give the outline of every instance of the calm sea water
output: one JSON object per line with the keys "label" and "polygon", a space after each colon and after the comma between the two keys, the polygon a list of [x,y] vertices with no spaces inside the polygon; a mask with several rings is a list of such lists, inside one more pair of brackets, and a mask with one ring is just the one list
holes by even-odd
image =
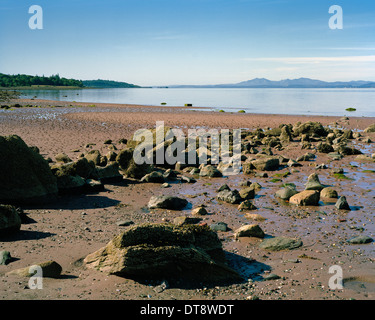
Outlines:
{"label": "calm sea water", "polygon": [[[238,89],[214,88],[138,88],[136,89],[91,89],[69,90],[31,90],[23,91],[25,97],[31,98],[35,96],[40,99],[97,103],[117,103],[147,105],[160,105],[165,102],[169,106],[183,106],[187,103],[191,103],[195,107],[205,107],[209,110],[223,110],[229,112],[236,112],[243,109],[248,113],[309,115],[321,115],[371,117],[375,117],[375,89],[272,89],[248,89],[242,88]],[[356,112],[347,112],[346,108],[356,108]]]}

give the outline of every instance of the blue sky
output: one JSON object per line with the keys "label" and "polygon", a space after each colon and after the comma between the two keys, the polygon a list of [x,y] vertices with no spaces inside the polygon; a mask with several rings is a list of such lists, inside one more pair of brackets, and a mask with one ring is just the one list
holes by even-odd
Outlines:
{"label": "blue sky", "polygon": [[[58,73],[64,77],[82,79],[108,79],[146,85],[201,84],[234,83],[260,77],[276,80],[291,78],[308,77],[327,81],[368,80],[375,81],[375,0],[350,1],[322,0],[308,1],[302,0],[103,0],[0,0],[0,72],[10,74],[28,74],[49,75]],[[40,5],[43,10],[43,30],[30,30],[28,23],[31,16],[28,12],[30,5]],[[340,5],[343,10],[343,30],[330,30],[328,22],[332,15],[327,12],[332,5]]]}

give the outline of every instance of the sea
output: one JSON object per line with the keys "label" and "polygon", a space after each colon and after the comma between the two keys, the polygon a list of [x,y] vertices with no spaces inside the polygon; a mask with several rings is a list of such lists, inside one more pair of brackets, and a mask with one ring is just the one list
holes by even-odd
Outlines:
{"label": "sea", "polygon": [[[375,88],[366,89],[344,88],[243,88],[118,88],[114,89],[88,89],[66,90],[22,90],[22,97],[63,101],[88,102],[93,104],[98,103],[110,103],[144,105],[180,107],[190,103],[193,108],[211,111],[238,112],[269,114],[302,115],[344,116],[367,117],[375,117]],[[348,111],[349,107],[353,111]]]}

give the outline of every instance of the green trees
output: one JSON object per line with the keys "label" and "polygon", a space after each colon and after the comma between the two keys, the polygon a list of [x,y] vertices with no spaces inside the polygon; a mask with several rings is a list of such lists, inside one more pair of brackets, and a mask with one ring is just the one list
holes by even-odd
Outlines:
{"label": "green trees", "polygon": [[21,74],[15,75],[8,75],[0,73],[0,87],[4,87],[8,88],[13,87],[25,87],[37,85],[44,86],[65,86],[84,87],[83,82],[79,80],[62,78],[58,75],[53,75],[49,77],[41,76],[34,76]]}

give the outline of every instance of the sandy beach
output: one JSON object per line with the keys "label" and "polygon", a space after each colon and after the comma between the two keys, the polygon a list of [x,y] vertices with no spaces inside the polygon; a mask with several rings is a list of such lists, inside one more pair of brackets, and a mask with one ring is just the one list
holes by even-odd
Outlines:
{"label": "sandy beach", "polygon": [[[82,299],[191,300],[211,299],[222,300],[249,300],[258,298],[262,300],[323,300],[360,299],[371,300],[375,299],[374,243],[352,245],[346,241],[358,235],[375,236],[374,214],[375,208],[375,162],[359,162],[354,155],[349,155],[338,161],[332,161],[327,154],[301,148],[300,141],[290,143],[281,150],[271,149],[273,154],[295,159],[309,151],[317,155],[313,161],[302,161],[302,166],[268,173],[268,177],[242,174],[219,178],[197,178],[194,184],[171,183],[171,188],[162,188],[156,183],[142,183],[129,179],[105,185],[105,189],[97,194],[61,195],[56,202],[45,205],[23,207],[31,223],[22,224],[20,232],[0,240],[0,250],[8,250],[14,259],[8,265],[0,265],[0,299],[57,299],[78,300]],[[30,104],[41,108],[17,108],[0,112],[0,136],[18,135],[30,146],[38,146],[41,156],[55,160],[56,154],[65,153],[74,161],[91,150],[98,150],[104,155],[114,148],[116,152],[125,147],[117,141],[123,138],[130,139],[137,129],[155,127],[156,121],[164,121],[164,125],[185,130],[192,128],[264,129],[311,121],[320,122],[324,127],[350,129],[375,142],[375,133],[363,133],[364,129],[375,123],[375,118],[278,115],[223,113],[180,107],[146,106],[80,103],[40,100],[17,100],[22,105]],[[160,291],[160,281],[134,280],[85,268],[81,259],[105,245],[115,236],[128,228],[117,224],[118,220],[130,220],[135,224],[172,222],[177,216],[190,216],[190,209],[205,204],[209,214],[201,217],[208,226],[218,222],[226,222],[228,231],[218,233],[230,266],[247,277],[245,281],[226,285],[207,284],[202,278],[202,284],[193,286],[186,282],[171,283]],[[303,190],[308,176],[314,172],[318,173],[321,184],[333,186],[340,195],[345,195],[352,210],[337,210],[332,202],[319,202],[319,206],[302,207],[280,202],[274,195],[282,183],[294,183],[298,190]],[[264,221],[253,222],[234,205],[220,202],[216,199],[216,190],[225,183],[232,189],[241,189],[240,184],[245,181],[258,182],[261,186],[253,202],[257,209],[251,212],[263,217]],[[293,250],[273,252],[259,248],[260,239],[253,237],[234,238],[232,233],[242,225],[257,223],[268,236],[284,236],[303,239],[303,246]],[[5,273],[44,260],[54,260],[62,266],[62,276],[58,279],[43,279],[43,290],[30,290],[27,279]],[[189,205],[186,209],[175,211],[161,209],[147,210],[147,203],[152,195],[178,195],[188,200]],[[335,265],[342,267],[345,285],[343,290],[329,289],[330,267]],[[375,153],[375,144],[354,138],[351,143],[368,155]],[[332,175],[332,170],[342,168],[349,179],[339,179]],[[328,169],[315,169],[319,164],[325,164]],[[284,178],[274,175],[290,171]],[[110,138],[112,145],[103,143]],[[266,279],[270,275],[278,275],[274,278]]]}

